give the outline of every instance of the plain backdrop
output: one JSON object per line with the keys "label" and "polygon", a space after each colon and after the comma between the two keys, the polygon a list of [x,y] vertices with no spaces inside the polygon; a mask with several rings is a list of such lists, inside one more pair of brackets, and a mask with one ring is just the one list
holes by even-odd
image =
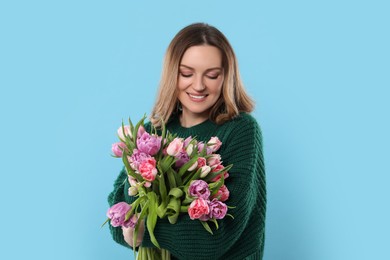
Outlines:
{"label": "plain backdrop", "polygon": [[1,1],[0,6],[0,142],[1,259],[133,259],[132,251],[117,245],[111,238],[107,226],[101,228],[108,205],[106,199],[122,163],[110,156],[111,143],[116,142],[116,131],[123,118],[137,120],[151,111],[159,81],[164,53],[171,39],[183,27],[194,22],[207,22],[223,31],[235,49],[244,83],[257,104],[255,115],[263,131],[267,175],[268,203],[265,254],[264,260],[339,260],[390,259],[389,243],[390,223],[389,189],[390,103],[389,3],[385,0],[269,1],[80,1]]}

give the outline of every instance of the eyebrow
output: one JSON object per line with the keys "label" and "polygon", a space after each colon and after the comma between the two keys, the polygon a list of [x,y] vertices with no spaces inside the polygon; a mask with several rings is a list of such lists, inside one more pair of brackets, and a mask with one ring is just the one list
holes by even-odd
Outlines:
{"label": "eyebrow", "polygon": [[[217,70],[215,69],[222,70],[222,68],[220,67],[213,67],[208,69],[205,71]],[[183,67],[193,70],[195,69],[191,67],[183,64],[180,64],[180,67]]]}

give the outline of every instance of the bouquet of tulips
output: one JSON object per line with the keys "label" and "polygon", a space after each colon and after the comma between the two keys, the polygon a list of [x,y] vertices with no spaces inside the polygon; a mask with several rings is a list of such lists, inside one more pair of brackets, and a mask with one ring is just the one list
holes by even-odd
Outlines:
{"label": "bouquet of tulips", "polygon": [[134,126],[129,118],[129,125],[123,125],[117,130],[120,141],[112,145],[113,157],[122,158],[128,177],[129,184],[128,195],[137,197],[133,203],[120,202],[112,206],[107,212],[108,221],[115,227],[121,226],[134,228],[134,246],[136,241],[141,219],[146,219],[146,227],[149,233],[151,241],[157,248],[139,248],[138,259],[170,259],[169,252],[163,249],[160,250],[160,246],[154,234],[154,230],[158,218],[167,218],[171,224],[175,224],[180,214],[188,214],[192,220],[198,220],[208,232],[213,233],[208,223],[213,222],[218,230],[218,220],[231,215],[227,213],[228,207],[224,202],[229,198],[229,192],[223,181],[228,177],[228,171],[233,165],[223,166],[220,155],[216,153],[222,144],[218,137],[212,137],[206,144],[191,137],[185,139],[177,137],[166,131],[164,124],[159,132],[153,126],[150,134],[145,130],[144,125],[145,116]]}

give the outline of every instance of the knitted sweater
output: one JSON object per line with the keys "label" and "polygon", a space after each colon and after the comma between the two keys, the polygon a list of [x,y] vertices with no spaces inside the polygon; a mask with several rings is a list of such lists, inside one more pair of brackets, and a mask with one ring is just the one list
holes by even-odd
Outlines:
{"label": "knitted sweater", "polygon": [[[167,125],[167,129],[172,133],[184,138],[191,136],[200,141],[208,141],[211,137],[216,136],[223,142],[219,151],[224,165],[233,164],[225,183],[230,192],[230,196],[226,203],[234,208],[227,211],[235,218],[227,217],[218,221],[219,229],[215,231],[214,224],[210,223],[214,235],[207,232],[198,220],[191,220],[187,214],[181,214],[176,224],[171,224],[165,219],[158,220],[154,233],[161,247],[170,251],[174,259],[243,259],[263,259],[264,244],[266,202],[266,190],[264,164],[262,152],[262,140],[261,131],[255,119],[247,113],[241,113],[239,116],[221,125],[216,124],[209,120],[195,126],[187,128],[181,126],[178,117],[174,117]],[[134,198],[128,196],[127,191],[129,186],[126,173],[123,169],[114,184],[114,189],[108,198],[110,206],[121,201],[132,202]],[[124,240],[121,228],[116,228],[109,225],[114,240],[126,247],[130,247]],[[143,247],[154,247],[150,240],[148,232],[146,230],[142,244]]]}

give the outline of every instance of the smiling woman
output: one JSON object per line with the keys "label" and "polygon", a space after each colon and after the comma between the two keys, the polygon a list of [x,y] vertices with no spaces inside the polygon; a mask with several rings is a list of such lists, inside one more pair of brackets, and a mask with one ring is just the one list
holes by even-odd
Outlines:
{"label": "smiling woman", "polygon": [[[201,223],[193,220],[186,214],[180,215],[174,226],[164,219],[158,219],[154,234],[161,247],[169,251],[173,259],[262,259],[264,247],[266,192],[261,130],[256,120],[249,114],[254,108],[253,102],[247,94],[240,79],[236,58],[232,48],[225,36],[216,28],[206,24],[199,23],[187,26],[176,35],[170,44],[166,54],[158,97],[152,112],[151,122],[144,126],[149,132],[152,125],[160,128],[165,121],[167,130],[181,138],[196,137],[198,141],[216,140],[217,136],[222,143],[218,151],[225,165],[234,164],[225,178],[225,188],[229,195],[228,202],[233,208],[228,211],[234,218],[218,219],[218,229],[213,229],[213,235],[205,231]],[[129,186],[126,171],[122,171],[114,185],[114,190],[109,196],[110,206],[122,201],[130,203],[136,199],[128,194]],[[110,227],[113,239],[124,246],[132,247],[133,231],[131,228]],[[140,232],[137,240],[143,248],[154,247],[148,232]],[[213,160],[209,155],[206,160]]]}
{"label": "smiling woman", "polygon": [[178,98],[182,106],[182,112],[180,119],[182,126],[189,127],[200,123],[208,119],[211,107],[216,103],[220,96],[223,82],[222,56],[219,49],[213,46],[205,45],[191,47],[185,52],[180,65],[180,71],[178,81]]}

